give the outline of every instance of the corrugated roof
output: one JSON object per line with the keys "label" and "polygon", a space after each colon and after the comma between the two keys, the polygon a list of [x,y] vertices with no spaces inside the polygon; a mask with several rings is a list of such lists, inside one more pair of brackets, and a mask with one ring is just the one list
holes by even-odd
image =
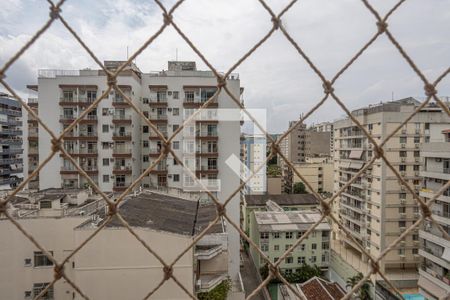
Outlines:
{"label": "corrugated roof", "polygon": [[282,194],[278,195],[245,195],[245,199],[247,206],[265,206],[267,201],[271,200],[281,206],[307,205],[319,204],[317,198],[312,194]]}

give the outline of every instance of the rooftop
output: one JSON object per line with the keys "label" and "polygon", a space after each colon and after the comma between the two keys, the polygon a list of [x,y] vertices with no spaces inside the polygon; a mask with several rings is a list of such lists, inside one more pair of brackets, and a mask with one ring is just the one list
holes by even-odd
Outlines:
{"label": "rooftop", "polygon": [[330,282],[318,277],[314,277],[303,283],[296,285],[298,290],[309,300],[337,300],[343,298],[345,294],[345,292],[338,284],[334,282]]}
{"label": "rooftop", "polygon": [[[308,230],[311,225],[320,220],[322,216],[321,216],[320,212],[306,210],[303,211],[258,211],[254,212],[256,222],[258,226],[260,232],[287,231],[304,231]],[[324,219],[316,228],[316,230],[330,230],[330,226]]]}
{"label": "rooftop", "polygon": [[316,197],[312,194],[280,194],[278,195],[245,195],[245,199],[247,206],[265,206],[267,201],[271,200],[281,206],[309,205],[313,205],[319,203]]}
{"label": "rooftop", "polygon": [[[213,220],[216,216],[216,212],[215,205],[210,204],[202,205],[197,201],[167,195],[160,193],[148,191],[144,191],[136,195],[127,197],[119,209],[122,216],[132,227],[138,227],[174,233],[184,235],[193,236],[208,226],[209,222]],[[220,221],[207,232],[212,233],[223,232],[222,224]],[[115,217],[105,227],[123,227],[123,224]],[[92,225],[92,221],[81,225],[85,227]]]}

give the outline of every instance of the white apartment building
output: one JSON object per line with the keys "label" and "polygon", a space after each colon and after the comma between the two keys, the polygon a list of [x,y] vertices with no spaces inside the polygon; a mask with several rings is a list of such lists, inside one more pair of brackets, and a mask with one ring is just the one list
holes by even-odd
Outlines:
{"label": "white apartment building", "polygon": [[[91,299],[143,299],[163,278],[162,266],[118,220],[115,218],[65,264],[64,273]],[[101,225],[105,218],[106,211],[103,199],[84,190],[48,189],[37,193],[25,194],[15,197],[8,208],[20,224],[60,262]],[[145,190],[135,195],[128,196],[120,207],[121,214],[135,231],[165,262],[170,263],[186,248],[190,245],[197,234],[208,225],[214,217],[215,206],[210,204],[198,205],[198,197],[192,197],[188,194],[180,194],[176,197],[158,192]],[[54,276],[53,263],[5,218],[0,218],[0,231],[3,241],[0,253],[0,284],[2,299],[14,300],[33,299],[52,281]],[[182,285],[192,294],[210,291],[228,277],[228,258],[226,226],[221,219],[210,231],[174,265],[173,272]],[[61,279],[45,293],[43,299],[53,300],[83,299],[65,280]],[[172,280],[167,280],[151,299],[192,299]]]}
{"label": "white apartment building", "polygon": [[[118,192],[124,191],[137,177],[157,159],[163,146],[161,140],[117,91],[111,91],[106,99],[102,100],[64,139],[64,146],[102,190]],[[240,145],[240,113],[231,97],[222,91],[201,115],[191,122],[174,139],[171,146],[178,156],[208,188],[214,191],[220,201],[224,201],[239,184],[239,176],[226,164],[226,160],[233,155],[239,157]],[[172,135],[187,118],[216,92],[217,80],[211,71],[198,71],[194,62],[177,62],[168,63],[168,70],[143,74],[133,63],[126,67],[117,78],[118,85],[157,127],[166,136]],[[106,76],[102,70],[40,70],[37,86],[28,86],[38,93],[39,115],[54,132],[60,133],[107,89]],[[192,192],[201,191],[192,178],[170,154],[140,183],[143,188],[158,187],[179,188]],[[87,180],[81,176],[70,162],[57,154],[45,167],[39,176],[38,187],[44,189],[52,187],[83,188],[88,186]],[[26,161],[25,172],[29,172],[50,153],[52,145],[49,135],[31,119],[30,124],[35,124],[29,135],[33,140],[33,145],[28,152],[33,154],[34,160]],[[239,271],[239,234],[234,230],[230,230],[229,243],[230,277],[235,280]],[[227,80],[227,87],[237,99],[241,99],[241,89],[238,75],[232,74]],[[239,225],[239,194],[227,206],[227,214]],[[105,61],[106,69],[115,70],[123,62],[117,61]],[[51,176],[42,176],[43,172]]]}
{"label": "white apartment building", "polygon": [[[358,243],[372,255],[376,257],[416,221],[420,215],[419,209],[412,195],[409,194],[383,160],[379,159],[335,200],[334,213],[339,216],[340,221],[351,233]],[[422,183],[422,174],[420,174],[423,164],[420,153],[421,144],[427,141],[429,128],[427,124],[442,118],[443,114],[438,108],[426,108],[414,117],[384,145],[384,154],[397,170],[418,192]],[[335,147],[334,165],[335,169],[335,193],[358,172],[374,155],[373,147],[361,130],[347,117],[334,123]],[[380,264],[381,271],[399,288],[417,288],[419,257],[419,236],[417,228],[409,234],[383,258]],[[420,102],[412,98],[404,99],[370,106],[353,111],[353,115],[378,142],[382,141],[404,120],[411,115]],[[369,268],[366,256],[335,226],[335,240],[333,249],[349,267],[364,273]],[[345,272],[346,268],[341,268],[337,271],[344,280],[352,275]],[[383,280],[378,276],[373,276],[373,280]]]}
{"label": "white apartment building", "polygon": [[[427,299],[450,299],[450,241],[446,240],[443,235],[433,223],[426,221],[424,225],[419,232],[419,236],[421,244],[419,251],[422,261],[419,270],[420,277],[418,284],[420,289],[420,293]],[[450,180],[450,124],[449,119],[444,113],[440,113],[440,118],[436,117],[432,122],[425,124],[425,131],[426,137],[425,142],[421,146],[421,157],[424,164],[423,170],[420,172],[423,179],[420,195],[426,201],[434,196],[437,191]],[[450,235],[450,188],[432,204],[431,209],[433,217],[442,227]],[[437,107],[434,109],[441,111]]]}
{"label": "white apartment building", "polygon": [[[266,137],[262,135],[248,135],[244,134],[241,138],[241,151],[243,167],[242,179],[248,178],[251,174],[256,173],[249,181],[245,187],[245,192],[248,194],[262,194],[267,192],[267,183],[266,166],[265,162],[267,155],[266,153],[267,149]],[[261,168],[257,173],[256,170],[261,167]]]}

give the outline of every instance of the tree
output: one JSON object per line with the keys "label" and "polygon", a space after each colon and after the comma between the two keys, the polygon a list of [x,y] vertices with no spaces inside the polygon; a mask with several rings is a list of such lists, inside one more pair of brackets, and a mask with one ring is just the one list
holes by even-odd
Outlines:
{"label": "tree", "polygon": [[285,274],[284,277],[291,283],[302,283],[314,277],[320,277],[322,274],[322,272],[318,266],[316,265],[311,266],[311,265],[304,264],[293,273],[289,274]]}
{"label": "tree", "polygon": [[[358,299],[363,300],[372,300],[372,298],[370,294],[370,290],[372,283],[370,280],[366,280],[362,285],[356,292]],[[362,280],[364,276],[360,271],[359,273],[347,279],[347,283],[346,287],[348,288],[352,288],[356,285]]]}
{"label": "tree", "polygon": [[267,175],[272,176],[281,176],[281,168],[279,166],[275,165],[268,165],[266,171]]}
{"label": "tree", "polygon": [[292,193],[295,194],[305,194],[306,192],[306,188],[303,182],[298,182],[293,185],[293,189]]}

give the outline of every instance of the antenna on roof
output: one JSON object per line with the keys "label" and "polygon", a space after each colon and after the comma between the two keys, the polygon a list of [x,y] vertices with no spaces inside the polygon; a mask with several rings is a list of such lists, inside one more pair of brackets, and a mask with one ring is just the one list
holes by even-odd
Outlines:
{"label": "antenna on roof", "polygon": [[127,45],[126,50],[126,57],[128,61],[129,55],[129,48]]}

